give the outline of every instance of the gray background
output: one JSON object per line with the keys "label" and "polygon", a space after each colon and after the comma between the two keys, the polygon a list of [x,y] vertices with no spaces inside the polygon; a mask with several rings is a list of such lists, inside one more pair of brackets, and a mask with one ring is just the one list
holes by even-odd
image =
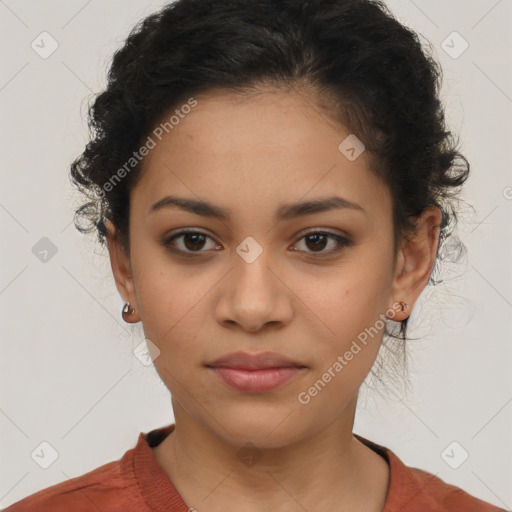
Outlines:
{"label": "gray background", "polygon": [[[125,325],[120,318],[120,298],[115,288],[107,255],[95,242],[76,233],[71,220],[78,200],[68,181],[69,163],[80,153],[87,139],[85,115],[88,97],[103,88],[110,57],[138,20],[165,4],[155,0],[66,0],[54,1],[0,0],[1,54],[0,97],[1,119],[1,159],[0,216],[2,241],[0,275],[1,362],[0,373],[0,507],[4,507],[40,489],[84,473],[118,458],[135,445],[139,433],[173,422],[169,395],[152,366],[144,366],[131,352],[143,338],[142,328]],[[458,233],[469,249],[464,262],[443,268],[445,283],[427,288],[412,313],[411,334],[421,339],[410,343],[412,391],[407,396],[399,389],[385,398],[375,391],[360,401],[354,431],[392,449],[408,465],[419,467],[485,500],[508,509],[512,508],[511,387],[511,210],[512,206],[511,145],[511,1],[397,0],[386,2],[399,19],[433,43],[444,72],[443,96],[450,128],[461,135],[461,148],[473,167],[463,198],[475,208],[462,210]],[[470,44],[467,50],[455,59],[443,50],[443,41],[456,30]],[[30,45],[45,30],[59,43],[56,51],[44,60]],[[456,470],[449,466],[441,454],[455,440],[470,456]],[[45,440],[58,452],[58,458],[45,470],[30,455]],[[49,246],[48,238],[57,251],[42,261],[42,249]],[[447,40],[456,52],[462,47],[452,36]],[[455,447],[454,458],[460,457],[461,448]]]}

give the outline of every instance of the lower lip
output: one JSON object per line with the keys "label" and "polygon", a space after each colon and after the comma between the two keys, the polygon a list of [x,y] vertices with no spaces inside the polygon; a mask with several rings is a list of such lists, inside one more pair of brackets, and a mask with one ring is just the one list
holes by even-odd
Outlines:
{"label": "lower lip", "polygon": [[249,393],[259,393],[272,390],[291,380],[300,374],[304,368],[294,367],[273,368],[256,370],[247,370],[224,367],[211,367],[210,369],[231,387],[239,391]]}

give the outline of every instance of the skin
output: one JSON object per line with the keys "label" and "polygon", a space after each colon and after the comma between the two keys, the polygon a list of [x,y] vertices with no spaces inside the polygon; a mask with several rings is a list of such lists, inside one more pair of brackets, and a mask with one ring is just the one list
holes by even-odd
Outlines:
{"label": "skin", "polygon": [[[125,254],[116,238],[114,225],[109,224],[108,247],[117,290],[136,310],[130,321],[142,321],[145,336],[161,350],[154,367],[171,393],[176,429],[152,452],[187,504],[199,511],[382,511],[389,483],[389,469],[385,460],[352,436],[358,391],[378,355],[384,327],[353,358],[308,404],[299,403],[298,394],[308,390],[349,347],[359,334],[391,310],[397,322],[407,317],[428,281],[437,251],[441,211],[429,205],[417,219],[418,235],[402,242],[393,267],[391,192],[369,171],[366,152],[351,162],[337,148],[350,132],[332,121],[315,104],[313,93],[270,90],[244,100],[220,91],[197,96],[198,104],[145,158],[142,178],[130,194],[130,254]],[[254,353],[271,349],[307,366],[295,379],[272,391],[255,395],[232,390],[204,366],[219,357],[238,350]],[[282,204],[334,196],[339,195],[362,206],[365,213],[352,209],[333,210],[276,222],[273,215]],[[232,211],[230,220],[219,220],[168,207],[148,215],[151,205],[168,194],[204,200]],[[200,240],[181,237],[173,245],[189,254],[199,250],[204,256],[178,256],[162,245],[163,238],[181,228],[193,228],[211,237]],[[251,264],[241,258],[235,249],[250,235],[264,250]],[[334,253],[337,243],[331,238],[322,243],[303,236],[321,230],[347,236],[353,243]],[[249,442],[259,457],[254,466],[242,462],[236,453]],[[396,304],[403,299],[411,306],[403,313]]]}

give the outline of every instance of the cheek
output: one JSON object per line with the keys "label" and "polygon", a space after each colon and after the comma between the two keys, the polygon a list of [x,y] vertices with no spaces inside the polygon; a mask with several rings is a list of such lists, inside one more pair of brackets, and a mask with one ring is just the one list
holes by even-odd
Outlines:
{"label": "cheek", "polygon": [[385,327],[384,314],[387,308],[390,282],[389,274],[384,265],[378,265],[375,261],[367,265],[360,264],[348,265],[330,278],[323,287],[311,287],[316,292],[306,301],[315,318],[321,319],[321,323],[315,321],[321,328],[313,338],[316,339],[315,348],[320,365],[317,369],[320,376],[336,363],[338,356],[342,357],[343,371],[338,365],[330,370],[338,375],[333,381],[339,382],[345,379],[352,381],[362,381],[370,370],[379,350]]}
{"label": "cheek", "polygon": [[315,365],[310,377],[304,383],[297,398],[298,403],[309,409],[308,414],[325,419],[340,412],[357,393],[361,385],[370,372],[379,351],[385,326],[385,320],[381,316],[381,304],[378,298],[378,293],[373,293],[366,280],[371,280],[367,273],[365,278],[353,275],[349,282],[340,280],[339,285],[322,295],[322,301],[316,300],[325,306],[317,311],[329,329],[323,329],[314,336]]}
{"label": "cheek", "polygon": [[[194,350],[200,338],[199,328],[206,323],[204,308],[205,301],[218,279],[213,275],[200,271],[198,267],[192,266],[188,268],[171,263],[169,258],[165,259],[159,253],[156,257],[153,250],[153,255],[141,252],[137,255],[133,255],[134,265],[138,265],[136,289],[137,295],[137,303],[143,323],[145,336],[158,346],[162,353],[168,353],[177,354],[184,350],[189,351]],[[165,358],[175,360],[175,356]]]}
{"label": "cheek", "polygon": [[[152,340],[160,349],[164,353],[171,353],[173,359],[176,359],[177,354],[187,351],[189,353],[199,349],[201,336],[204,342],[207,338],[207,333],[200,333],[205,323],[204,301],[207,292],[212,286],[198,286],[195,289],[189,280],[186,285],[182,284],[176,279],[167,281],[163,278],[153,283],[148,279],[136,297],[140,301],[140,311],[146,337]],[[189,293],[184,292],[182,286],[186,286]]]}
{"label": "cheek", "polygon": [[356,264],[352,269],[348,266],[328,277],[323,284],[317,279],[309,288],[309,292],[304,288],[303,295],[308,298],[305,302],[313,314],[324,324],[326,333],[330,331],[334,338],[339,337],[347,339],[358,334],[363,329],[372,325],[378,318],[380,313],[386,311],[389,291],[389,277],[380,267]]}

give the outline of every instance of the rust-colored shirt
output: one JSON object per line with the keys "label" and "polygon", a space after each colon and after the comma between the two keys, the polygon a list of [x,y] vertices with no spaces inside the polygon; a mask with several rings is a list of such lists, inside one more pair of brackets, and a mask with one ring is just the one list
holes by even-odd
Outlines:
{"label": "rust-colored shirt", "polygon": [[[135,447],[127,451],[120,460],[108,463],[82,475],[41,490],[8,507],[5,512],[189,512],[189,507],[185,503],[161,466],[157,462],[150,448],[157,445],[170,433],[174,430],[175,423],[146,433],[140,433]],[[420,469],[406,466],[391,450],[354,434],[362,442],[377,453],[385,458],[390,467],[390,479],[384,512],[504,512],[506,511],[474,497],[455,486],[449,484],[432,474]]]}

